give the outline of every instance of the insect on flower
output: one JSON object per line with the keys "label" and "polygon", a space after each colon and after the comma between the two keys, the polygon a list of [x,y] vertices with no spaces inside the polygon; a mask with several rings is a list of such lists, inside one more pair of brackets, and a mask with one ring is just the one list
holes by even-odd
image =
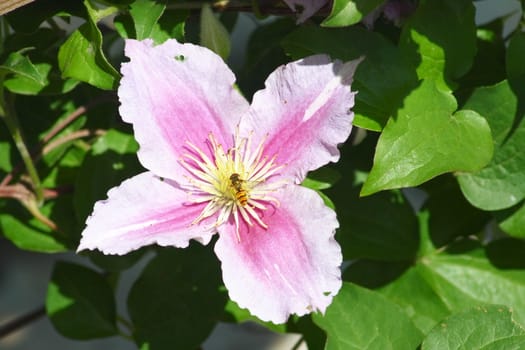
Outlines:
{"label": "insect on flower", "polygon": [[125,254],[146,245],[187,247],[192,239],[207,245],[216,232],[219,236],[213,248],[221,263],[223,281],[232,300],[262,320],[283,324],[291,314],[303,315],[316,310],[323,312],[341,287],[341,250],[334,237],[338,222],[334,211],[326,206],[317,193],[300,185],[307,173],[339,158],[338,145],[348,138],[352,126],[354,95],[350,88],[354,72],[360,60],[343,63],[322,55],[312,56],[277,68],[266,80],[265,88],[255,94],[251,106],[234,87],[235,77],[221,58],[206,48],[170,40],[155,47],[151,41],[126,40],[125,52],[130,61],[122,64],[122,77],[118,93],[121,104],[119,111],[124,121],[133,124],[134,135],[139,144],[138,158],[147,171],[131,178],[109,191],[107,199],[96,203],[82,236],[78,250],[97,249],[106,254]]}
{"label": "insect on flower", "polygon": [[241,206],[245,206],[247,204],[248,200],[248,196],[247,192],[243,187],[243,182],[246,181],[241,179],[239,174],[235,173],[233,173],[230,177],[231,184],[233,188],[236,192],[235,191],[235,196]]}

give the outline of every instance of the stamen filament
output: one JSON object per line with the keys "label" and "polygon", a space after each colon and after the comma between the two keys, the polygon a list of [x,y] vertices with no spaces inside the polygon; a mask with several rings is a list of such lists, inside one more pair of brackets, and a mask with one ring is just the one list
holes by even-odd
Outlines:
{"label": "stamen filament", "polygon": [[188,150],[180,161],[181,166],[188,172],[186,176],[187,182],[180,186],[190,194],[189,203],[194,204],[200,204],[207,203],[192,225],[200,222],[215,215],[215,222],[210,228],[217,227],[225,223],[232,215],[235,225],[236,237],[239,243],[241,239],[240,231],[241,218],[248,226],[252,226],[256,223],[266,230],[269,226],[263,222],[261,212],[268,209],[266,203],[273,203],[279,206],[279,201],[270,194],[288,183],[282,180],[272,181],[273,177],[278,175],[283,166],[275,163],[276,155],[269,157],[264,153],[264,144],[268,136],[263,137],[255,148],[252,148],[253,131],[246,137],[241,137],[237,126],[234,137],[234,146],[225,151],[222,144],[218,143],[214,135],[210,133],[206,142],[207,148],[203,150],[187,140],[186,144]]}

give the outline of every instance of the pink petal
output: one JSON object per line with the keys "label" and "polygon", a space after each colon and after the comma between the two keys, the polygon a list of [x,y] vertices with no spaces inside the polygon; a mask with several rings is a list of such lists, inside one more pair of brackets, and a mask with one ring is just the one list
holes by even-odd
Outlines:
{"label": "pink petal", "polygon": [[303,315],[319,309],[323,313],[341,286],[340,267],[342,260],[340,247],[334,239],[335,230],[338,226],[335,213],[325,205],[317,193],[297,185],[290,185],[275,193],[281,204],[278,208],[270,208],[263,212],[263,221],[269,226],[268,231],[259,226],[247,226],[241,223],[239,243],[232,221],[219,228],[220,237],[215,246],[215,251],[222,263],[223,279],[229,292],[230,298],[262,320],[277,323],[284,323],[290,314]]}
{"label": "pink petal", "polygon": [[181,180],[176,176],[182,172],[179,160],[187,140],[203,150],[205,140],[211,131],[219,142],[228,148],[232,143],[232,136],[241,116],[245,114],[249,107],[247,101],[232,87],[236,78],[221,58],[208,49],[190,44],[181,44],[173,39],[155,47],[150,40],[140,41],[126,40],[125,53],[132,61],[123,64],[121,70],[123,75],[118,92],[121,104],[120,111],[123,120],[133,124],[136,138],[140,145],[138,155],[143,166],[160,176],[177,180]]}
{"label": "pink petal", "polygon": [[212,223],[204,221],[196,225],[191,225],[192,221],[198,216],[203,209],[203,205],[185,205],[188,194],[177,188],[170,180],[163,180],[149,172],[145,172],[125,181],[119,186],[112,189],[108,192],[108,199],[96,203],[92,214],[87,221],[87,227],[84,229],[78,251],[86,249],[97,249],[106,254],[116,254],[121,255],[144,246],[156,243],[163,246],[187,247],[190,239],[195,239],[206,245],[216,230],[207,229]]}
{"label": "pink petal", "polygon": [[351,92],[350,87],[356,67],[361,59],[356,60],[343,64],[339,61],[331,62],[329,57],[324,55],[316,55],[280,67],[269,76],[265,84],[265,88],[255,94],[249,115],[240,122],[243,135],[254,131],[255,142],[267,136],[265,154],[271,157],[277,155],[276,164],[287,164],[280,174],[293,176],[297,184],[303,180],[307,172],[318,168],[329,162],[336,162],[339,158],[338,144],[343,143],[348,137],[352,127],[354,99],[355,92]]}
{"label": "pink petal", "polygon": [[297,23],[301,23],[313,15],[326,4],[328,3],[328,0],[283,0],[294,12],[299,12],[299,16],[297,22]]}

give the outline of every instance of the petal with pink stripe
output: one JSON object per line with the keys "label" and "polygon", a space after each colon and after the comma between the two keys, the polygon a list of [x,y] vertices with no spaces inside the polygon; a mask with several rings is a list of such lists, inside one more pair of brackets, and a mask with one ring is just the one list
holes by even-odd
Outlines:
{"label": "petal with pink stripe", "polygon": [[133,124],[135,137],[140,145],[138,156],[143,166],[160,176],[180,181],[179,174],[185,173],[178,160],[186,152],[187,141],[203,149],[206,149],[206,141],[210,132],[227,150],[233,143],[233,135],[241,117],[249,108],[248,102],[233,87],[235,76],[219,56],[205,48],[190,44],[181,44],[173,39],[155,47],[150,40],[141,41],[126,40],[125,52],[131,61],[123,64],[121,70],[123,75],[118,92],[121,104],[120,111],[123,120]]}
{"label": "petal with pink stripe", "polygon": [[107,199],[96,203],[92,214],[87,221],[87,226],[83,232],[78,251],[86,249],[92,250],[97,249],[106,254],[116,254],[121,255],[144,246],[156,243],[161,246],[173,246],[182,248],[188,246],[190,239],[194,239],[206,245],[216,231],[210,219],[204,220],[198,225],[191,224],[204,208],[205,204],[186,204],[188,195],[169,180],[163,180],[149,172],[145,172],[124,181],[121,185],[110,190]]}
{"label": "petal with pink stripe", "polygon": [[267,137],[266,142],[265,154],[270,157],[276,156],[275,163],[288,165],[281,171],[282,175],[293,177],[297,184],[303,181],[308,171],[316,169],[330,162],[336,162],[339,158],[338,144],[343,143],[348,138],[352,126],[354,98],[355,92],[351,92],[350,87],[354,73],[360,59],[343,64],[338,61],[332,62],[327,55],[313,56],[279,67],[266,80],[265,89],[258,91],[254,96],[249,115],[241,120],[241,130],[243,134],[254,133],[254,142]]}
{"label": "petal with pink stripe", "polygon": [[230,298],[262,320],[277,323],[285,322],[290,314],[304,315],[316,310],[323,312],[341,287],[340,268],[342,257],[340,247],[334,239],[335,230],[338,226],[335,213],[325,205],[319,195],[313,191],[296,185],[290,185],[275,193],[275,197],[281,202],[278,208],[269,208],[261,212],[262,218],[268,226],[267,230],[256,223],[252,226],[241,223],[239,241],[234,223],[230,222],[218,228],[220,237],[215,246],[215,251],[222,263],[223,279],[229,292]]}

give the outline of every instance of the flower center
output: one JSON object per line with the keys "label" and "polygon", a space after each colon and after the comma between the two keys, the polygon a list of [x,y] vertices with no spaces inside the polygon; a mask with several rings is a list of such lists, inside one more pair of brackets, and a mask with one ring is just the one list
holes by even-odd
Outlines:
{"label": "flower center", "polygon": [[239,230],[239,222],[242,218],[250,226],[256,223],[264,228],[268,228],[259,214],[266,209],[269,202],[279,205],[279,201],[270,194],[286,183],[282,181],[268,181],[284,166],[275,164],[275,156],[271,158],[263,155],[265,138],[252,151],[251,134],[245,138],[240,138],[237,131],[235,137],[235,143],[233,147],[225,151],[222,145],[217,143],[214,135],[210,133],[205,143],[211,151],[211,158],[195,145],[190,142],[186,142],[188,152],[184,154],[180,162],[189,173],[187,177],[188,184],[183,187],[189,192],[191,203],[208,203],[192,224],[197,224],[204,219],[217,214],[217,219],[213,225],[217,227],[227,221],[231,214],[234,218],[238,240],[240,241]]}

